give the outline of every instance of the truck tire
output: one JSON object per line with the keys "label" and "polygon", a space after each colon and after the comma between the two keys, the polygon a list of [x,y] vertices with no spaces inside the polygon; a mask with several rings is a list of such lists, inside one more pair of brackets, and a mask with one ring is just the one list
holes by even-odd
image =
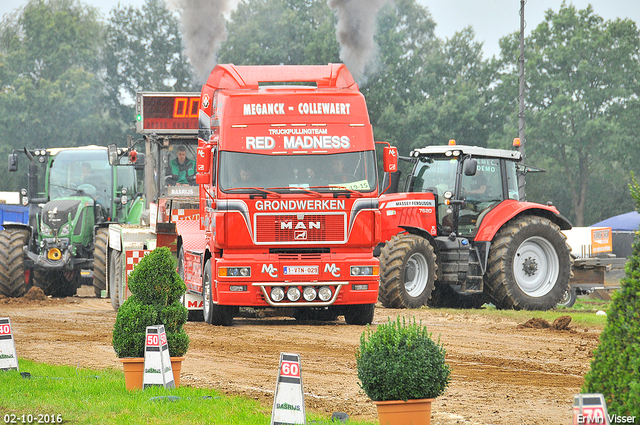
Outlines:
{"label": "truck tire", "polygon": [[81,271],[78,269],[70,271],[50,270],[46,271],[40,270],[33,270],[33,281],[34,285],[42,289],[45,295],[55,297],[66,297],[75,295],[80,281],[80,277]]}
{"label": "truck tire", "polygon": [[95,296],[99,298],[102,297],[102,291],[106,290],[108,257],[108,228],[99,228],[96,233],[94,244],[94,248],[93,255],[94,261],[93,265],[94,269],[93,276],[93,283]]}
{"label": "truck tire", "polygon": [[28,291],[28,283],[25,279],[24,260],[24,254],[23,247],[28,244],[29,232],[27,229],[16,229],[12,230],[4,229],[0,231],[0,294],[9,297],[21,297]]}
{"label": "truck tire", "polygon": [[122,269],[122,252],[115,250],[109,250],[109,256],[108,254],[109,262],[108,276],[109,284],[109,292],[112,306],[115,311],[117,311],[124,300],[124,293],[121,292],[123,282]]}
{"label": "truck tire", "polygon": [[417,235],[407,234],[400,234],[392,237],[381,250],[380,259],[381,280],[379,291],[379,300],[386,308],[419,308],[425,304],[431,295],[436,277],[437,267],[436,259],[433,248],[427,240]]}
{"label": "truck tire", "polygon": [[546,310],[554,308],[569,286],[571,264],[570,249],[566,243],[566,239],[559,227],[546,218],[535,216],[524,216],[507,223],[495,236],[490,249],[485,283],[488,289],[488,293],[495,303],[496,307],[503,309]]}
{"label": "truck tire", "polygon": [[558,303],[558,306],[561,306],[569,308],[573,306],[575,303],[577,299],[577,292],[575,287],[572,287],[567,289]]}
{"label": "truck tire", "polygon": [[353,305],[347,306],[344,314],[345,322],[349,325],[366,325],[370,324],[373,320],[374,314],[375,304],[362,304],[360,305]]}
{"label": "truck tire", "polygon": [[235,308],[232,306],[221,306],[212,302],[212,280],[211,261],[207,260],[205,264],[203,276],[203,314],[205,322],[214,325],[219,325],[228,326],[232,325]]}
{"label": "truck tire", "polygon": [[[204,319],[203,310],[188,310],[188,321],[197,322],[202,322]],[[184,255],[183,248],[181,247],[178,254],[178,274],[184,283]],[[183,299],[180,301],[186,306]]]}
{"label": "truck tire", "polygon": [[486,303],[489,301],[487,296],[483,293],[466,295],[459,294],[447,284],[442,284],[436,282],[430,298],[427,303],[428,307],[437,308],[472,309],[479,309]]}

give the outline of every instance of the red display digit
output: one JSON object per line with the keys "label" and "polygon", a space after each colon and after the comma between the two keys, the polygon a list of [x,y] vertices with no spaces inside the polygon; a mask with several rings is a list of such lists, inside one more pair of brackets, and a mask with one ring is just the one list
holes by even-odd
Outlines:
{"label": "red display digit", "polygon": [[9,324],[2,324],[4,325],[0,325],[0,335],[6,335],[11,334],[11,329]]}

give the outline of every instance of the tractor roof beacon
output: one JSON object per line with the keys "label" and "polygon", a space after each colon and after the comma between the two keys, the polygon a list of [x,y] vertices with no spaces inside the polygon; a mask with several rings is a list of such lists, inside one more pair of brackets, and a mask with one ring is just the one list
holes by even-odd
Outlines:
{"label": "tractor roof beacon", "polygon": [[430,146],[413,150],[408,157],[398,158],[413,165],[405,180],[403,190],[399,191],[400,173],[396,172],[394,178],[385,177],[387,192],[379,197],[382,216],[382,243],[376,250],[381,263],[381,280],[379,299],[387,307],[416,308],[425,304],[435,307],[479,307],[485,302],[492,302],[499,308],[542,310],[553,308],[567,289],[571,271],[570,250],[561,231],[572,227],[554,206],[520,201],[518,189],[518,174],[539,170],[522,165],[517,151],[458,145]]}

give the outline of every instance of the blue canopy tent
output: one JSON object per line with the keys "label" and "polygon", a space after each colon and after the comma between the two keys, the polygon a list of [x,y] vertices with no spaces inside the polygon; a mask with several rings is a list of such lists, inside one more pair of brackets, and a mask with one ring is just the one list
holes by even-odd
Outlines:
{"label": "blue canopy tent", "polygon": [[612,217],[591,225],[591,227],[611,227],[612,231],[636,231],[640,226],[640,215],[637,211],[633,211],[628,213],[623,214]]}
{"label": "blue canopy tent", "polygon": [[627,258],[631,256],[633,250],[632,247],[636,233],[640,226],[640,214],[635,211],[615,216],[594,224],[590,227],[611,227],[612,231],[612,253],[618,257]]}

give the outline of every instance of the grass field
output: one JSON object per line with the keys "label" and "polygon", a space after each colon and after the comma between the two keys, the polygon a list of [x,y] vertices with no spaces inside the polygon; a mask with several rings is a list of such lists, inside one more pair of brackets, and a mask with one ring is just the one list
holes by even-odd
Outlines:
{"label": "grass field", "polygon": [[[63,366],[53,366],[19,359],[20,373],[16,371],[0,372],[0,419],[1,423],[33,423],[118,424],[181,424],[258,425],[270,424],[271,411],[254,400],[220,394],[214,390],[185,387],[174,389],[153,388],[129,392],[125,388],[123,371],[113,369],[100,371]],[[331,419],[307,414],[307,424],[336,424]],[[369,422],[350,421],[349,423],[364,425],[374,425]],[[22,376],[26,372],[30,374],[30,379]]]}

